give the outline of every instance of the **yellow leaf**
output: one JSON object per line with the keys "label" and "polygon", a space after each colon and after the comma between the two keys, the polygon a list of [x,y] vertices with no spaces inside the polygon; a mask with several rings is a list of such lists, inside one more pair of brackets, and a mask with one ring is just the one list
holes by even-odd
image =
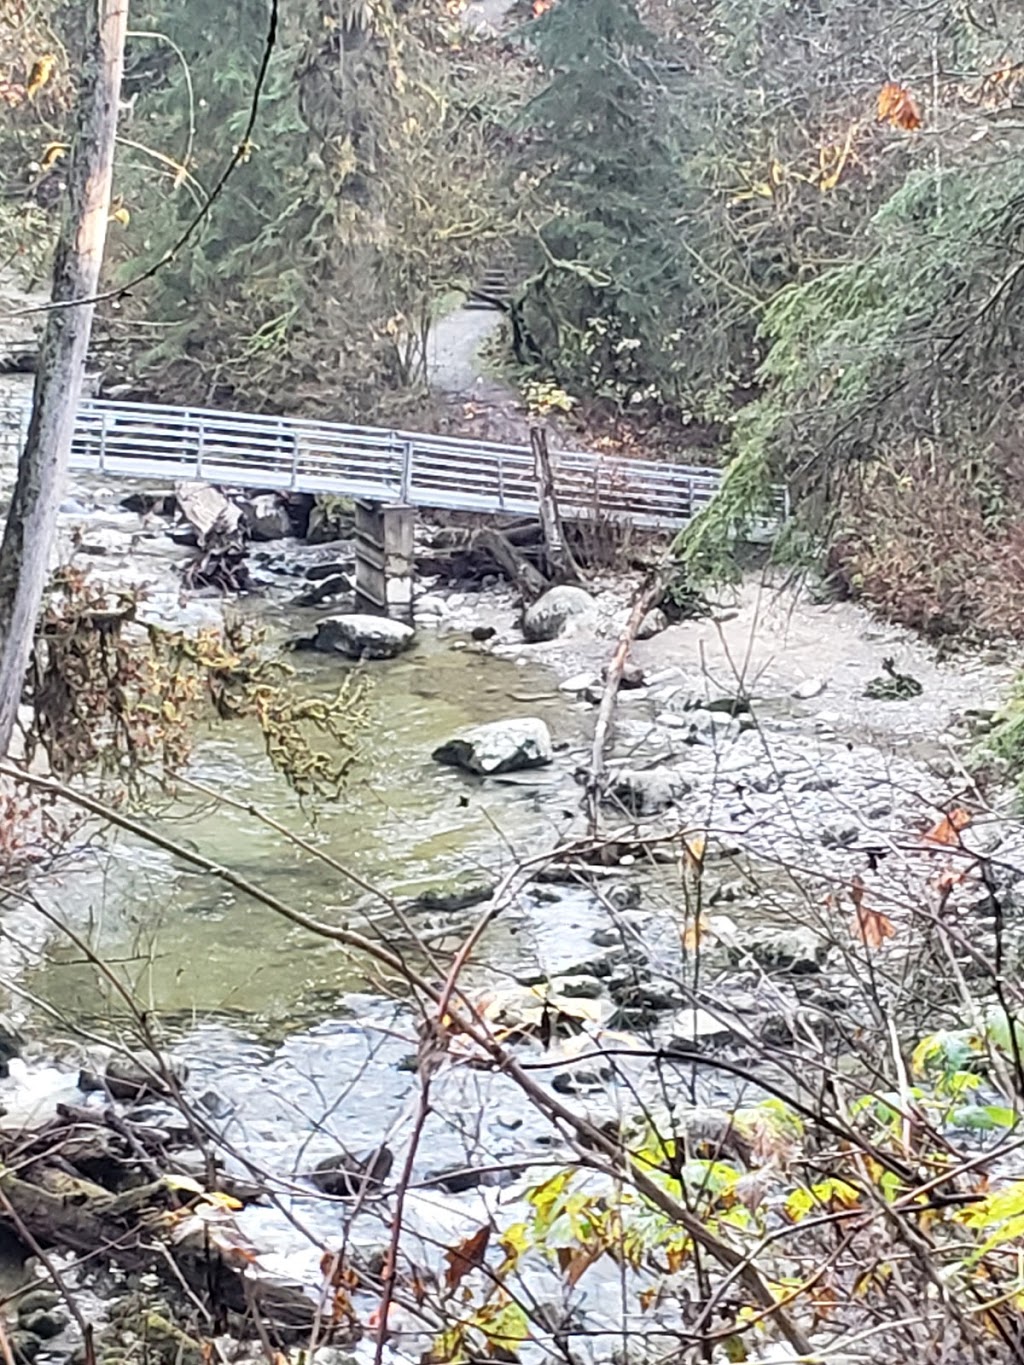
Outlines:
{"label": "yellow leaf", "polygon": [[706,837],[702,835],[696,835],[684,841],[684,857],[686,869],[699,876],[703,868],[706,851]]}
{"label": "yellow leaf", "polygon": [[26,93],[29,98],[33,98],[49,81],[56,65],[56,56],[48,53],[39,58],[33,63],[26,85]]}
{"label": "yellow leaf", "polygon": [[204,1195],[205,1191],[203,1186],[194,1178],[184,1175],[165,1174],[162,1181],[169,1189],[180,1192],[184,1192],[194,1195]]}
{"label": "yellow leaf", "polygon": [[681,937],[681,943],[684,950],[690,952],[695,950],[700,944],[707,930],[707,924],[703,917],[698,917],[687,924]]}
{"label": "yellow leaf", "polygon": [[244,1206],[238,1199],[223,1192],[215,1191],[211,1192],[204,1192],[202,1196],[204,1202],[219,1209],[232,1212],[241,1210]]}
{"label": "yellow leaf", "polygon": [[40,169],[43,173],[48,170],[59,160],[66,155],[67,148],[65,143],[51,143],[46,146],[40,159]]}

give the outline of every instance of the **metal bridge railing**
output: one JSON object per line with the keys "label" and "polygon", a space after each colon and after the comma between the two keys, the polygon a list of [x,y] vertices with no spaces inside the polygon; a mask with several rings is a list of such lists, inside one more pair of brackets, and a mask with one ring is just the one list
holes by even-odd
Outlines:
{"label": "metal bridge railing", "polygon": [[[422,507],[496,514],[532,514],[538,510],[533,458],[529,447],[291,418],[89,399],[81,404],[71,455],[71,467],[129,478],[176,481],[193,479],[251,488],[288,490],[408,503]],[[608,517],[646,527],[673,529],[691,519],[711,501],[721,483],[721,470],[561,450],[552,454],[560,509],[567,518]],[[20,445],[27,427],[27,404],[15,400],[0,409],[0,440]]]}

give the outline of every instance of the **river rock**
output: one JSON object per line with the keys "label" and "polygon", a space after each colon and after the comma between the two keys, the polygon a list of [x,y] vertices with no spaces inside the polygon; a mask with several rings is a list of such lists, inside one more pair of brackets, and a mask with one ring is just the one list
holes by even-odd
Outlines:
{"label": "river rock", "polygon": [[409,910],[416,912],[420,911],[453,913],[483,903],[492,897],[499,884],[495,881],[481,881],[475,873],[463,880],[455,877],[446,885],[429,888],[418,895],[409,905]]}
{"label": "river rock", "polygon": [[672,1022],[672,1034],[669,1047],[674,1050],[685,1051],[715,1044],[723,1044],[734,1039],[737,1031],[735,1026],[702,1008],[691,1007],[679,1012]]}
{"label": "river rock", "polygon": [[50,1310],[56,1308],[63,1302],[59,1292],[43,1287],[30,1290],[19,1298],[18,1305],[18,1322],[36,1312]]}
{"label": "river rock", "polygon": [[551,641],[565,634],[596,622],[597,604],[591,594],[584,589],[570,585],[561,585],[550,589],[524,611],[522,624],[523,634],[527,641],[533,643]]}
{"label": "river rock", "polygon": [[748,956],[765,970],[799,975],[818,972],[826,962],[829,950],[827,941],[811,929],[803,926],[763,926],[745,933],[743,942],[728,946],[728,956],[734,965],[741,965]]}
{"label": "river rock", "polygon": [[655,607],[646,613],[637,630],[636,638],[640,640],[650,639],[659,634],[666,629],[669,623],[667,616],[661,608]]}
{"label": "river rock", "polygon": [[575,674],[560,683],[559,690],[568,693],[583,694],[588,692],[592,689],[600,690],[600,684],[593,672],[585,672]]}
{"label": "river rock", "polygon": [[343,573],[320,580],[292,599],[292,605],[305,608],[318,606],[330,599],[350,594],[353,589],[350,579]]}
{"label": "river rock", "polygon": [[101,1077],[87,1068],[81,1070],[78,1081],[79,1089],[85,1092],[102,1092],[116,1099],[133,1102],[146,1098],[165,1097],[173,1094],[174,1083],[180,1085],[188,1079],[188,1068],[182,1063],[165,1057],[159,1061],[151,1055],[142,1055],[137,1059],[130,1057],[114,1057],[109,1060]]}
{"label": "river rock", "polygon": [[414,640],[414,631],[409,625],[380,616],[352,613],[326,617],[319,622],[312,648],[323,653],[340,653],[351,659],[387,659],[395,657],[411,646]]}
{"label": "river rock", "polygon": [[734,717],[725,713],[700,709],[684,712],[668,711],[661,713],[658,718],[659,723],[683,732],[684,742],[691,744],[711,744],[737,738],[741,732],[740,722]]}
{"label": "river rock", "polygon": [[321,1192],[334,1196],[351,1196],[360,1194],[364,1190],[371,1192],[378,1191],[390,1172],[394,1161],[393,1152],[385,1143],[376,1149],[358,1156],[345,1151],[319,1162],[310,1176],[311,1181]]}
{"label": "river rock", "polygon": [[623,768],[612,776],[607,789],[606,801],[610,804],[617,805],[633,816],[652,815],[672,807],[679,799],[691,790],[691,786],[676,769],[665,766],[659,766],[648,769]]}
{"label": "river rock", "polygon": [[292,535],[292,523],[286,506],[272,492],[251,497],[243,506],[243,515],[251,540],[258,542],[266,542],[286,538]]}
{"label": "river rock", "polygon": [[447,613],[447,604],[444,598],[437,594],[424,594],[414,599],[414,609],[417,615],[441,617]]}
{"label": "river rock", "polygon": [[353,529],[354,511],[350,511],[341,499],[330,499],[327,504],[318,502],[311,509],[306,532],[306,542],[311,545],[323,545],[345,538]]}
{"label": "river rock", "polygon": [[824,691],[827,685],[826,679],[819,677],[810,677],[801,682],[792,692],[794,698],[806,700],[814,698]]}
{"label": "river rock", "polygon": [[36,1359],[42,1349],[42,1342],[39,1337],[23,1329],[19,1329],[8,1333],[7,1340],[15,1365],[28,1365]]}
{"label": "river rock", "polygon": [[481,775],[490,775],[536,768],[552,762],[553,752],[551,735],[544,721],[534,716],[494,722],[467,730],[435,749],[432,756],[438,762]]}
{"label": "river rock", "polygon": [[39,1309],[29,1313],[19,1312],[18,1320],[20,1328],[38,1338],[49,1340],[57,1336],[63,1331],[70,1321],[68,1313],[59,1308]]}

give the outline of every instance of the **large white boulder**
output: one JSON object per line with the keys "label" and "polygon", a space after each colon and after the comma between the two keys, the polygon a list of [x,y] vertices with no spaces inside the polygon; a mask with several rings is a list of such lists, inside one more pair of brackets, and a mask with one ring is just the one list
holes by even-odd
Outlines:
{"label": "large white boulder", "polygon": [[489,723],[461,732],[433,751],[433,758],[438,762],[481,775],[490,775],[540,767],[551,762],[553,754],[551,735],[543,720],[532,716]]}
{"label": "large white boulder", "polygon": [[325,653],[339,653],[350,659],[388,659],[396,656],[411,646],[415,637],[412,626],[385,617],[366,614],[351,613],[326,617],[319,622],[312,648]]}
{"label": "large white boulder", "polygon": [[597,623],[597,603],[590,593],[579,587],[568,585],[560,585],[550,589],[524,611],[522,625],[523,633],[527,641],[533,643],[549,641],[585,628],[593,629]]}

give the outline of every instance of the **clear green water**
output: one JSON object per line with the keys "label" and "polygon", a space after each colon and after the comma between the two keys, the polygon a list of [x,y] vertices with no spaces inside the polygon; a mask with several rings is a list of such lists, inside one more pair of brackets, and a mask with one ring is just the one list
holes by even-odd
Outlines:
{"label": "clear green water", "polygon": [[[555,690],[550,675],[486,655],[452,650],[446,642],[427,635],[415,650],[401,659],[372,666],[371,722],[364,754],[340,803],[315,802],[306,810],[269,767],[256,734],[244,726],[219,727],[198,745],[191,775],[197,782],[261,809],[313,842],[361,877],[403,900],[461,873],[478,881],[510,864],[513,854],[550,842],[579,798],[571,779],[582,727]],[[376,987],[364,963],[288,924],[271,911],[160,852],[120,837],[79,859],[75,868],[44,888],[46,903],[80,931],[133,991],[141,1005],[177,1019],[236,1018],[247,1031],[261,1022],[280,1037],[294,1024],[328,1016],[349,991]],[[288,903],[331,923],[346,923],[387,937],[395,932],[379,902],[245,812],[191,798],[149,817],[162,832],[231,868]],[[572,746],[549,768],[511,782],[475,780],[432,761],[431,750],[459,727],[515,715],[541,715],[556,737]],[[44,960],[29,976],[30,990],[55,1007],[81,1019],[123,1012],[108,984],[72,945],[51,942]],[[296,656],[304,686],[327,693],[336,682],[341,663],[310,654]]]}

